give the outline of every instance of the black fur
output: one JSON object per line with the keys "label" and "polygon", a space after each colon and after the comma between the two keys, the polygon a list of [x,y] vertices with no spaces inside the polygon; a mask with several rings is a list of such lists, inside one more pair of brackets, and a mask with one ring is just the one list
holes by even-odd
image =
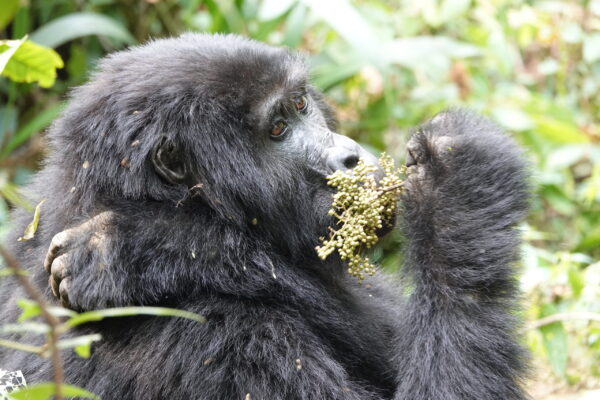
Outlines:
{"label": "black fur", "polygon": [[[523,353],[516,340],[514,310],[517,292],[513,271],[519,241],[515,226],[525,214],[527,202],[526,175],[520,152],[511,140],[488,121],[458,110],[442,114],[416,133],[410,145],[417,158],[400,213],[408,240],[404,272],[411,278],[409,298],[392,277],[374,276],[359,286],[339,260],[318,261],[314,248],[331,222],[326,214],[332,198],[317,164],[274,151],[256,124],[253,107],[271,93],[293,87],[307,79],[304,64],[297,55],[232,36],[191,35],[159,41],[108,57],[90,83],[74,91],[69,107],[49,131],[52,152],[28,193],[33,202],[46,197],[36,238],[26,242],[14,242],[32,216],[17,212],[10,245],[39,287],[52,299],[42,262],[53,235],[106,210],[113,212],[110,222],[103,227],[101,248],[87,245],[94,237],[82,234],[79,245],[70,248],[69,298],[74,308],[83,310],[135,304],[169,306],[196,312],[209,319],[206,324],[175,318],[138,317],[111,319],[77,329],[73,334],[100,332],[104,339],[93,346],[92,358],[82,359],[65,350],[65,380],[109,399],[244,399],[249,392],[252,399],[336,399],[459,400],[526,399],[519,382],[523,369]],[[202,186],[167,185],[151,166],[152,149],[164,137],[176,143]],[[29,383],[52,379],[48,361],[29,354],[0,348],[0,368],[22,370]],[[26,296],[11,278],[0,282],[1,323],[16,320],[15,300]],[[312,99],[330,129],[336,125],[321,97],[310,88]]]}

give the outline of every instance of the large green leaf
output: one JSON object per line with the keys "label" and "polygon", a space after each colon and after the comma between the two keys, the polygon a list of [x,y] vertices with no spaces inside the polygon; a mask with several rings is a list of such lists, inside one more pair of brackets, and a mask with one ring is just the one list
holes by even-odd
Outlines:
{"label": "large green leaf", "polygon": [[135,40],[131,34],[119,23],[113,19],[103,15],[92,13],[73,13],[56,19],[41,27],[30,35],[31,40],[37,43],[53,48],[55,48],[71,40],[81,37],[91,35],[100,35],[109,37],[121,43],[134,44]]}
{"label": "large green leaf", "polygon": [[[53,50],[27,40],[15,41],[10,40],[8,41],[0,41],[0,70],[3,75],[16,82],[28,82],[26,83],[38,82],[41,87],[50,87],[54,84],[56,77],[56,69],[64,66],[63,62],[60,56]],[[6,60],[6,53],[10,54]]]}
{"label": "large green leaf", "polygon": [[575,124],[557,119],[550,116],[534,115],[532,118],[536,126],[536,132],[552,142],[568,144],[575,143],[585,143],[589,142],[589,139]]}
{"label": "large green leaf", "polygon": [[374,30],[353,5],[347,0],[301,0],[313,13],[323,20],[360,54],[374,64],[378,64],[383,60],[380,55],[380,48],[381,42]]}
{"label": "large green leaf", "polygon": [[10,40],[0,41],[0,73],[3,72],[6,66],[10,60],[26,39],[22,39],[20,40]]}
{"label": "large green leaf", "polygon": [[459,59],[477,56],[481,54],[481,50],[478,47],[443,36],[416,36],[416,37],[397,39],[387,44],[385,53],[391,62],[410,68],[419,68],[424,67],[423,59],[428,61],[424,64],[435,63],[442,63],[445,67],[451,59]]}
{"label": "large green leaf", "polygon": [[567,335],[562,323],[558,322],[542,327],[541,329],[543,340],[545,350],[551,365],[558,376],[565,376],[568,356]]}
{"label": "large green leaf", "polygon": [[24,125],[18,129],[16,133],[6,144],[0,151],[0,159],[1,159],[7,156],[16,148],[22,144],[34,134],[43,130],[53,121],[60,112],[64,104],[60,103],[49,107],[35,116]]}
{"label": "large green leaf", "polygon": [[4,28],[13,18],[19,7],[19,0],[2,0],[2,5],[0,8],[0,30],[4,29]]}

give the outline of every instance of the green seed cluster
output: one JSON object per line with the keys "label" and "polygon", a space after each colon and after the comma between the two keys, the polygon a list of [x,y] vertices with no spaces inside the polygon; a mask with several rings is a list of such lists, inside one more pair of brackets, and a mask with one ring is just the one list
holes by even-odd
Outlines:
{"label": "green seed cluster", "polygon": [[330,228],[329,238],[320,237],[322,244],[316,248],[319,257],[324,260],[332,253],[337,250],[342,260],[348,261],[348,273],[362,281],[366,275],[373,275],[376,267],[362,253],[376,243],[378,239],[376,231],[391,223],[394,216],[396,205],[402,190],[404,168],[396,168],[391,157],[383,153],[379,161],[385,176],[377,183],[373,173],[377,170],[376,166],[365,164],[361,159],[355,168],[349,173],[338,171],[327,177],[329,185],[337,189],[329,214],[336,218],[339,229]]}

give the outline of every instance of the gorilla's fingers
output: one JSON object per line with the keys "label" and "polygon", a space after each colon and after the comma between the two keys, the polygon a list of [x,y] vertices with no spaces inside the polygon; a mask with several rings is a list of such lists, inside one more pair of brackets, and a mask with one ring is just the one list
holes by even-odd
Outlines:
{"label": "gorilla's fingers", "polygon": [[58,286],[58,285],[51,275],[50,277],[49,275],[48,282],[48,283],[51,289],[53,295],[57,298],[59,297]]}
{"label": "gorilla's fingers", "polygon": [[72,308],[69,299],[68,291],[69,287],[69,278],[67,277],[61,281],[58,290],[60,299],[63,307],[68,308]]}
{"label": "gorilla's fingers", "polygon": [[59,233],[54,236],[52,240],[44,262],[44,267],[47,273],[51,273],[51,267],[55,258],[60,251],[70,242],[70,238],[72,234],[70,230],[66,230]]}
{"label": "gorilla's fingers", "polygon": [[53,260],[50,270],[50,283],[53,293],[55,297],[62,297],[62,294],[59,289],[62,287],[62,283],[68,275],[68,255],[64,254]]}

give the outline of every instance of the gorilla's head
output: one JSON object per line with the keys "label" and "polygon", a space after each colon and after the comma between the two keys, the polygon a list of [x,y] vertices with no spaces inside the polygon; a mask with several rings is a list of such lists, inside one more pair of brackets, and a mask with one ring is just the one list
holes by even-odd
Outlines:
{"label": "gorilla's head", "polygon": [[307,81],[307,68],[302,58],[296,54],[238,37],[189,34],[178,38],[159,40],[115,54],[102,61],[91,82],[75,91],[70,105],[52,135],[58,157],[68,157],[73,163],[72,175],[66,179],[82,191],[79,201],[94,203],[119,199],[170,202],[181,207],[192,207],[228,223],[266,235],[274,242],[286,242],[286,247],[302,251],[317,244],[316,239],[331,221],[326,215],[331,203],[331,193],[324,178],[335,170],[353,168],[361,157],[374,164],[375,159],[352,140],[335,133],[336,121],[321,95]]}

